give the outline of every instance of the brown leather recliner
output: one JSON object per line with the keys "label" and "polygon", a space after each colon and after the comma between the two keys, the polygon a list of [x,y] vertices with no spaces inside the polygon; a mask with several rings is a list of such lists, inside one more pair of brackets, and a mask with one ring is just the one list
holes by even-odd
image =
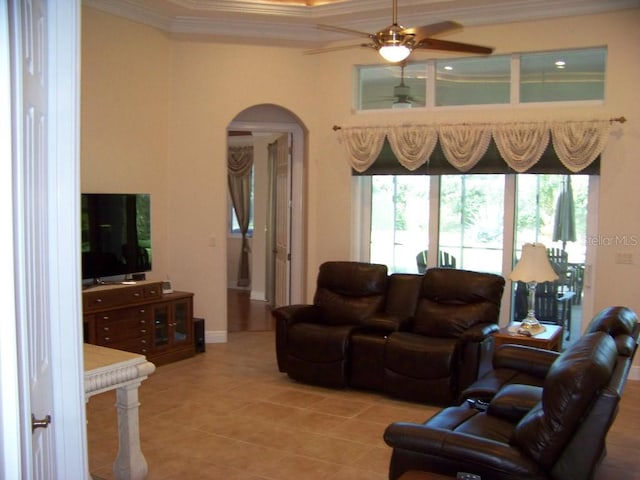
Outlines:
{"label": "brown leather recliner", "polygon": [[[510,384],[521,384],[542,386],[548,370],[561,353],[526,346],[511,344],[500,345],[493,355],[493,368],[487,372],[460,393],[460,401],[467,399],[476,399],[488,402],[503,386]],[[619,363],[629,369],[633,361],[640,335],[640,323],[635,312],[625,306],[614,306],[605,308],[595,315],[585,330],[585,334],[601,331],[610,335],[614,340],[620,357]]]}
{"label": "brown leather recliner", "polygon": [[385,430],[384,439],[393,448],[389,479],[396,480],[406,471],[421,470],[454,476],[458,471],[472,472],[490,480],[524,480],[528,479],[581,480],[591,478],[595,466],[603,454],[605,436],[615,416],[627,371],[620,365],[616,344],[610,334],[599,331],[582,337],[559,356],[550,368],[541,387],[510,383],[498,391],[486,408],[477,408],[469,402],[443,409],[423,424],[394,423]]}
{"label": "brown leather recliner", "polygon": [[319,385],[335,387],[344,387],[348,385],[348,347],[351,331],[362,324],[363,320],[384,310],[388,279],[386,265],[343,261],[324,262],[320,267],[317,279],[317,286],[312,305],[293,305],[281,307],[272,311],[276,321],[276,351],[279,370],[285,372],[293,379]]}
{"label": "brown leather recliner", "polygon": [[426,271],[420,291],[415,314],[404,330],[391,333],[386,341],[384,364],[384,387],[387,394],[401,398],[429,403],[450,404],[457,398],[459,392],[490,368],[494,341],[491,334],[498,330],[500,306],[505,283],[504,278],[498,275],[445,268],[434,268]]}

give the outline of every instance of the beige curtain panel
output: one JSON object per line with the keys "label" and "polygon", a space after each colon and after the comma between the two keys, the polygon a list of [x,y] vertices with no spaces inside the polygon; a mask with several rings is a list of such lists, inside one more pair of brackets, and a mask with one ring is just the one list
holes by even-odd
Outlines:
{"label": "beige curtain panel", "polygon": [[242,247],[239,266],[237,285],[241,287],[249,286],[251,282],[249,266],[249,257],[250,249],[247,238],[250,216],[251,170],[253,163],[253,146],[244,146],[242,147],[229,147],[227,160],[228,166],[228,182],[231,199],[242,236]]}
{"label": "beige curtain panel", "polygon": [[500,124],[467,124],[399,125],[383,127],[344,127],[340,130],[339,137],[346,150],[348,160],[353,169],[360,173],[366,171],[378,158],[386,137],[399,163],[411,172],[427,162],[439,140],[447,161],[459,171],[464,173],[473,168],[485,154],[490,143],[493,139],[503,160],[515,171],[521,173],[525,172],[538,162],[551,141],[558,158],[567,169],[576,173],[590,165],[604,150],[610,129],[610,120],[594,120],[592,121],[536,122]]}

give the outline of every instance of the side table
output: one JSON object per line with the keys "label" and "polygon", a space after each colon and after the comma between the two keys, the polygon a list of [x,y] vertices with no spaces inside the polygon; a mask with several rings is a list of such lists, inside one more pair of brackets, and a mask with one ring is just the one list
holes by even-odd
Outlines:
{"label": "side table", "polygon": [[84,381],[86,402],[91,396],[110,390],[116,390],[116,402],[118,422],[119,450],[113,466],[115,480],[142,480],[147,477],[148,466],[140,446],[138,409],[139,405],[138,396],[138,388],[145,379],[155,371],[155,365],[147,361],[145,356],[100,346],[84,343]]}
{"label": "side table", "polygon": [[546,331],[532,337],[513,333],[519,326],[521,322],[513,322],[507,327],[503,327],[497,332],[493,334],[496,348],[503,344],[516,344],[556,351],[560,352],[562,343],[562,334],[563,326],[545,324]]}

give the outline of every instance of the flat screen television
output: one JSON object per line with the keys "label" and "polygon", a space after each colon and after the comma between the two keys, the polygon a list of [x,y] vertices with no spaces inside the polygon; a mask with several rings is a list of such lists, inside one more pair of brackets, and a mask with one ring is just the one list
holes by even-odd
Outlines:
{"label": "flat screen television", "polygon": [[81,198],[82,279],[93,279],[97,284],[104,278],[145,272],[151,270],[152,260],[151,251],[150,194],[84,193]]}

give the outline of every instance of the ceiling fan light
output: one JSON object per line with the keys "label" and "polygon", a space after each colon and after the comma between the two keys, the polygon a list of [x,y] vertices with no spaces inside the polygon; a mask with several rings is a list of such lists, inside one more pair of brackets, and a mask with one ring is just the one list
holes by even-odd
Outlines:
{"label": "ceiling fan light", "polygon": [[400,62],[404,60],[409,56],[411,52],[410,48],[404,45],[385,45],[380,47],[378,51],[381,56],[387,61],[392,63],[396,63]]}

